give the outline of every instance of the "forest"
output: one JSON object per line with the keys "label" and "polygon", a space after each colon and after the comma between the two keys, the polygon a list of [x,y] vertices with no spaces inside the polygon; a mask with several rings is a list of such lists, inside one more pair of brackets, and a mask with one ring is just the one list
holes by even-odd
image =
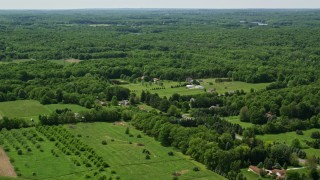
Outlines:
{"label": "forest", "polygon": [[[304,172],[287,171],[286,179],[319,179],[320,148],[319,131],[312,133],[311,140],[301,141],[293,136],[289,143],[263,141],[255,136],[295,132],[297,136],[303,136],[303,131],[320,130],[320,14],[318,10],[194,10],[147,9],[145,10],[117,10],[27,11],[0,11],[0,102],[23,100],[38,100],[42,105],[55,104],[76,104],[89,109],[78,113],[66,108],[61,108],[49,114],[40,114],[35,123],[22,118],[6,116],[0,112],[0,130],[4,131],[32,127],[42,130],[50,126],[83,123],[103,122],[112,123],[123,120],[167,147],[172,147],[206,166],[206,168],[228,179],[240,180],[249,179],[242,170],[252,165],[265,169],[284,169],[295,167],[305,168]],[[171,89],[189,86],[200,87],[206,83],[202,80],[214,78],[216,84],[243,82],[253,84],[268,83],[264,89],[244,91],[244,87],[232,91],[225,87],[225,93],[219,93],[212,89],[203,89],[203,93],[195,94],[186,94],[172,93],[168,96],[162,96],[146,89],[147,86],[165,91],[164,82],[175,82]],[[224,119],[236,115],[241,123],[247,123],[253,125],[247,128]],[[273,174],[270,178],[264,170],[256,177],[276,179],[277,175]],[[139,85],[143,87],[141,93],[131,89],[130,85]],[[309,149],[315,150],[317,155],[308,155]],[[145,105],[150,111],[140,107]],[[131,105],[121,105],[126,102]],[[302,159],[308,163],[302,164]]]}

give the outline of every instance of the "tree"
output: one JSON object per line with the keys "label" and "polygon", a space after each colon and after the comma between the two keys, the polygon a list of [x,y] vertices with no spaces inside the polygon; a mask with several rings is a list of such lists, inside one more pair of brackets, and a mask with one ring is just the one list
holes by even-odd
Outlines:
{"label": "tree", "polygon": [[319,171],[318,173],[317,168],[311,168],[308,173],[309,177],[313,180],[319,180],[320,176],[319,175]]}
{"label": "tree", "polygon": [[127,127],[125,133],[125,134],[129,134],[130,132],[129,127]]}
{"label": "tree", "polygon": [[247,106],[245,106],[241,108],[240,113],[240,121],[245,122],[249,122],[250,121],[250,117],[249,110]]}
{"label": "tree", "polygon": [[141,102],[145,102],[146,100],[146,94],[144,90],[143,89],[141,93],[140,100]]}
{"label": "tree", "polygon": [[287,145],[283,144],[278,144],[274,145],[271,149],[271,154],[270,152],[271,158],[272,158],[277,162],[281,164],[284,164],[285,162],[289,162],[290,157],[291,153],[291,151],[289,147]]}
{"label": "tree", "polygon": [[178,108],[176,107],[177,106],[171,105],[168,110],[167,112],[169,116],[180,117],[180,112]]}
{"label": "tree", "polygon": [[111,101],[111,105],[116,106],[118,106],[118,100],[116,96],[113,96]]}
{"label": "tree", "polygon": [[286,179],[289,180],[303,180],[300,175],[299,172],[295,171],[287,171],[286,174]]}
{"label": "tree", "polygon": [[301,149],[301,144],[299,140],[300,139],[293,139],[291,143],[291,148],[294,148]]}
{"label": "tree", "polygon": [[256,166],[261,169],[264,167],[262,162],[261,162]]}

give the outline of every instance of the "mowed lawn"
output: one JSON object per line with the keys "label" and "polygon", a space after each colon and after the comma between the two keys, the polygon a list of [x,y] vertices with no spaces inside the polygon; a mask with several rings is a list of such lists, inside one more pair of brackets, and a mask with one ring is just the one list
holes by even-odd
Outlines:
{"label": "mowed lawn", "polygon": [[[161,97],[165,96],[170,97],[172,94],[177,93],[181,95],[191,95],[205,93],[205,90],[197,89],[189,89],[184,86],[182,87],[175,88],[171,88],[171,86],[176,86],[180,84],[183,84],[184,82],[178,83],[180,82],[168,81],[166,80],[161,82],[163,82],[163,87],[165,87],[165,89],[160,89],[152,90],[156,88],[160,88],[162,87],[158,85],[153,83],[143,83],[145,84],[139,83],[130,83],[122,85],[121,86],[125,87],[133,91],[137,94],[141,94],[142,90],[151,92],[152,93],[158,93]],[[245,92],[249,92],[251,89],[258,90],[265,89],[266,86],[270,84],[271,83],[259,83],[255,84],[236,81],[228,82],[216,83],[214,78],[209,78],[211,79],[203,79],[203,82],[200,83],[201,87],[202,86],[207,90],[211,89],[215,89],[218,93],[222,94],[226,92],[239,90],[243,89]]]}
{"label": "mowed lawn", "polygon": [[[113,123],[81,123],[74,126],[66,126],[74,135],[79,136],[81,135],[81,140],[96,150],[96,152],[106,160],[106,162],[110,164],[111,169],[115,170],[122,179],[133,179],[131,180],[140,179],[172,179],[175,172],[180,173],[179,179],[226,179],[213,172],[208,170],[201,164],[190,159],[190,157],[182,155],[181,153],[175,151],[170,147],[164,147],[152,138],[145,135],[139,131],[133,128],[130,128],[130,134],[134,135],[131,137],[125,133],[127,124],[119,123],[111,124]],[[147,149],[151,154],[151,159],[147,160],[146,155],[142,150]],[[201,170],[197,172],[192,169],[197,166],[201,168]],[[169,156],[167,152],[174,151],[174,155],[175,156]],[[107,140],[107,145],[102,145],[102,140]],[[139,133],[143,138],[136,138]],[[140,142],[140,146],[136,144]]]}
{"label": "mowed lawn", "polygon": [[14,117],[21,118],[38,120],[38,116],[41,114],[49,114],[57,109],[61,109],[68,108],[75,112],[83,111],[87,110],[87,109],[78,105],[70,104],[61,104],[43,105],[39,103],[41,102],[34,100],[16,100],[18,101],[14,101],[2,102],[0,104],[0,116]]}
{"label": "mowed lawn", "polygon": [[248,128],[254,126],[254,124],[247,122],[241,122],[239,118],[239,116],[231,116],[223,118],[231,123],[235,124],[239,124],[242,128]]}
{"label": "mowed lawn", "polygon": [[320,129],[311,129],[309,130],[303,131],[304,134],[302,135],[297,135],[296,132],[291,132],[276,134],[272,134],[258,135],[257,138],[262,140],[264,141],[268,141],[285,143],[289,145],[290,145],[293,139],[299,139],[304,151],[306,152],[308,157],[315,155],[317,157],[318,157],[320,153],[320,149],[315,149],[308,146],[307,147],[306,140],[310,141],[313,140],[315,140],[310,137],[312,132],[316,131],[320,131]]}
{"label": "mowed lawn", "polygon": [[215,82],[215,78],[211,78],[209,79],[203,79],[203,83],[200,84],[205,87],[207,90],[212,89],[216,89],[216,92],[221,93],[219,94],[224,93],[226,92],[239,90],[240,91],[241,89],[245,91],[246,92],[250,92],[251,89],[254,89],[255,91],[263,89],[264,89],[271,83],[254,83],[256,84],[243,82],[238,81],[226,82],[217,83]]}

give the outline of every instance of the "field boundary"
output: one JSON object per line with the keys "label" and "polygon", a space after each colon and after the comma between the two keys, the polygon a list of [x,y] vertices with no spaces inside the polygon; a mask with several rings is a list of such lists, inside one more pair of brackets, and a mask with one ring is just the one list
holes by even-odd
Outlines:
{"label": "field boundary", "polygon": [[11,163],[9,158],[1,146],[0,147],[0,176],[17,177],[17,175],[14,169],[14,168]]}

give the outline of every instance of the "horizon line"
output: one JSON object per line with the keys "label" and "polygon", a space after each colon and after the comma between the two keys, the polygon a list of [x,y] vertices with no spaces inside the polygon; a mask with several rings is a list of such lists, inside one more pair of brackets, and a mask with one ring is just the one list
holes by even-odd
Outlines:
{"label": "horizon line", "polygon": [[167,10],[165,9],[172,10],[320,10],[320,7],[314,8],[258,8],[260,7],[254,8],[166,8],[152,8],[146,7],[148,8],[140,7],[142,8],[128,7],[124,7],[118,8],[112,7],[110,8],[33,8],[8,8],[2,9],[0,8],[1,12],[3,10],[40,10],[38,11],[45,10],[89,10]]}

